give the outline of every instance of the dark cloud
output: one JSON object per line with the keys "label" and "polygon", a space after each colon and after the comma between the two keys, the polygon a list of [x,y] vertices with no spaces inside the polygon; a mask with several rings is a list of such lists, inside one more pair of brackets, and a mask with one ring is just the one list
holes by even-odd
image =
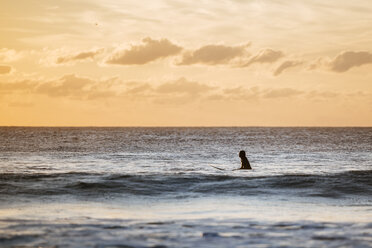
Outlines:
{"label": "dark cloud", "polygon": [[170,42],[169,40],[165,39],[158,40],[154,40],[150,38],[146,38],[141,41],[144,44],[131,46],[131,48],[126,50],[120,51],[113,54],[106,62],[110,64],[129,65],[139,65],[148,63],[156,60],[162,58],[175,55],[179,53],[182,49],[182,47],[176,45]]}
{"label": "dark cloud", "polygon": [[277,76],[279,75],[285,70],[289,68],[297,66],[302,64],[302,62],[300,61],[290,60],[286,60],[288,61],[285,61],[276,68],[273,74],[275,75],[273,76]]}
{"label": "dark cloud", "polygon": [[207,45],[200,48],[194,51],[183,54],[181,61],[176,64],[181,65],[202,64],[211,65],[224,64],[229,62],[233,59],[239,57],[247,55],[246,49],[249,45],[248,43],[247,45],[237,46],[212,45]]}
{"label": "dark cloud", "polygon": [[71,62],[75,61],[79,61],[83,60],[92,59],[97,55],[103,52],[105,50],[103,49],[98,49],[98,50],[83,52],[73,55],[62,56],[57,58],[56,61],[57,64],[62,64]]}
{"label": "dark cloud", "polygon": [[333,60],[329,62],[329,66],[330,70],[337,72],[344,72],[354,67],[358,67],[367,64],[371,64],[372,62],[372,53],[365,51],[356,52],[352,51],[345,51],[336,56]]}
{"label": "dark cloud", "polygon": [[284,56],[284,54],[282,51],[270,49],[266,49],[262,50],[256,55],[249,59],[248,62],[245,63],[239,66],[244,67],[245,67],[249,66],[254,63],[273,63],[275,62]]}
{"label": "dark cloud", "polygon": [[0,74],[8,74],[12,71],[12,67],[10,66],[4,65],[0,65]]}

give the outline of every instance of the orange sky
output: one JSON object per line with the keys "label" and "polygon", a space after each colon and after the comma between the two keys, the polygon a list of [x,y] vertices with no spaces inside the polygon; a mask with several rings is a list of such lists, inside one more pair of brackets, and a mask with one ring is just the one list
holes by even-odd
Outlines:
{"label": "orange sky", "polygon": [[246,0],[203,1],[159,0],[138,1],[94,0],[32,0],[24,1],[1,1],[0,16],[0,125],[33,126],[372,126],[372,4],[370,0],[338,1]]}

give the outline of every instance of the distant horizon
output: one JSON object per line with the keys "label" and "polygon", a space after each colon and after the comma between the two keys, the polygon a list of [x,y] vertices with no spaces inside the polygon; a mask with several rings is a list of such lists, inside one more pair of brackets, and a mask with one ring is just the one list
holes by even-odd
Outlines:
{"label": "distant horizon", "polygon": [[20,126],[12,125],[7,126],[3,125],[0,125],[0,128],[7,127],[19,127],[28,128],[26,127],[35,128],[88,128],[372,128],[372,126],[195,126],[161,126],[150,126],[152,125],[146,126],[88,126],[90,125],[84,126],[85,125],[77,126],[63,126],[65,125],[57,126],[41,126],[43,125],[37,126],[39,125],[31,126],[26,126],[18,125]]}

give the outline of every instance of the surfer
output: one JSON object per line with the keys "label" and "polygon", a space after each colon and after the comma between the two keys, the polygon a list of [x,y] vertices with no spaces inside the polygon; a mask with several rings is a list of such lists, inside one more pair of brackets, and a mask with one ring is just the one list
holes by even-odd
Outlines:
{"label": "surfer", "polygon": [[241,168],[238,169],[252,169],[248,160],[246,156],[246,154],[244,150],[242,150],[239,152],[239,156],[241,159]]}
{"label": "surfer", "polygon": [[[240,169],[244,169],[251,170],[252,169],[248,160],[246,156],[246,154],[244,150],[242,150],[239,152],[239,156],[241,159],[241,167],[236,169],[233,169],[233,171],[240,170]],[[212,165],[208,165],[216,169],[221,170],[225,170],[224,168],[220,168],[216,166]]]}

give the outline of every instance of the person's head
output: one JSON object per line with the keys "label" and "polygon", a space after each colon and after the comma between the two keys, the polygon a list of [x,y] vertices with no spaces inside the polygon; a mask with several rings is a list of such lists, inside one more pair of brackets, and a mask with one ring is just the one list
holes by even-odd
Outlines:
{"label": "person's head", "polygon": [[245,151],[243,150],[242,149],[239,153],[239,157],[241,158],[246,157]]}

